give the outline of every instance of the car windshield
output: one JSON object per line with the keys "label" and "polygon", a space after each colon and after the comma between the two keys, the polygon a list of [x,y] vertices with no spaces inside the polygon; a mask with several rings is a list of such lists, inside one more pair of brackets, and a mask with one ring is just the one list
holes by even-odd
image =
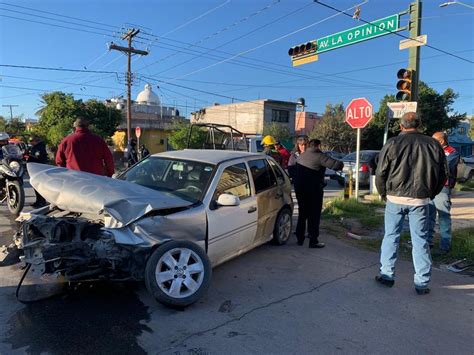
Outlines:
{"label": "car windshield", "polygon": [[[378,152],[367,152],[361,151],[360,154],[360,161],[367,162],[371,160],[374,156],[378,154]],[[356,152],[354,152],[347,155],[343,158],[343,161],[356,161]]]}
{"label": "car windshield", "polygon": [[213,172],[215,166],[207,163],[184,160],[178,160],[156,157],[149,157],[134,166],[119,177],[119,179],[131,182],[159,191],[164,191],[194,203],[202,200],[203,196]]}

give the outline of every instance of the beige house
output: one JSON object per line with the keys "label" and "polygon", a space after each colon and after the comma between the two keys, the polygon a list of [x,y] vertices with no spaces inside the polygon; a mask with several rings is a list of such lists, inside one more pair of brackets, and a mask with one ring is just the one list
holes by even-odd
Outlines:
{"label": "beige house", "polygon": [[274,123],[286,126],[292,135],[295,131],[295,119],[297,103],[267,99],[258,100],[238,103],[224,104],[216,104],[202,109],[196,112],[191,113],[191,123],[208,123],[227,124],[244,133],[249,134],[262,134],[265,126]]}
{"label": "beige house", "polygon": [[[175,124],[179,122],[186,122],[185,118],[180,115],[178,110],[172,107],[163,106],[158,95],[153,92],[151,85],[146,84],[143,91],[138,94],[136,99],[132,104],[132,118],[131,122],[132,128],[132,137],[135,138],[135,128],[140,126],[141,130],[140,144],[144,144],[152,154],[154,153],[166,151],[168,147],[168,138]],[[112,105],[121,110],[122,110],[123,120],[112,138],[114,143],[114,151],[123,152],[126,144],[125,140],[126,134],[126,101],[122,99],[112,99],[106,103]]]}

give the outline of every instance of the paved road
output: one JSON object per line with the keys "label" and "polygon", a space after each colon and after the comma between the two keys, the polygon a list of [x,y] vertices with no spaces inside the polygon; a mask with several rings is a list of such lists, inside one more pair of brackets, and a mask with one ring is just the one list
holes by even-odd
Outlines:
{"label": "paved road", "polygon": [[[26,305],[17,302],[13,293],[21,273],[16,266],[0,267],[0,354],[47,354],[123,353],[184,354],[301,353],[390,353],[471,354],[474,347],[473,330],[474,319],[473,306],[474,283],[472,278],[434,270],[431,295],[417,297],[412,286],[412,267],[410,263],[402,261],[397,264],[397,281],[394,289],[384,289],[375,284],[373,277],[377,274],[378,254],[357,249],[328,235],[321,237],[327,244],[326,249],[314,250],[297,246],[295,240],[283,247],[263,246],[215,269],[210,290],[201,301],[183,311],[167,309],[156,303],[141,284],[83,284],[75,290],[47,300]],[[13,224],[4,207],[0,207],[0,223],[2,240],[11,235]],[[22,291],[24,297],[51,289],[28,284]]]}

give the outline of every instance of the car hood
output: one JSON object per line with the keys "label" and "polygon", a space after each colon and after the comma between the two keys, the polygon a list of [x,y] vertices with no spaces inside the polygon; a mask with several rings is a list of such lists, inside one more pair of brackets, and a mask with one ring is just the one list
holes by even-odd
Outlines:
{"label": "car hood", "polygon": [[34,189],[40,193],[47,201],[61,209],[79,213],[92,214],[103,216],[106,226],[110,228],[120,228],[133,222],[153,210],[173,209],[191,206],[192,203],[166,192],[159,192],[143,186],[125,181],[74,170],[37,163],[28,163],[27,167],[30,178],[30,182]]}

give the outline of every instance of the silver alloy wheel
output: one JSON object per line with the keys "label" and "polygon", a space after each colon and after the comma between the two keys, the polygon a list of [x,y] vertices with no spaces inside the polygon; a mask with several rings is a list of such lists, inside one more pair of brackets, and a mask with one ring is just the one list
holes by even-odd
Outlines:
{"label": "silver alloy wheel", "polygon": [[204,266],[200,257],[193,251],[187,248],[174,248],[163,254],[159,260],[155,271],[155,275],[157,283],[160,289],[167,295],[174,298],[183,298],[188,297],[195,293],[200,287],[204,278]]}
{"label": "silver alloy wheel", "polygon": [[292,224],[291,223],[291,216],[287,213],[282,213],[282,214],[279,219],[278,224],[278,237],[280,241],[284,242],[288,240],[290,236]]}

